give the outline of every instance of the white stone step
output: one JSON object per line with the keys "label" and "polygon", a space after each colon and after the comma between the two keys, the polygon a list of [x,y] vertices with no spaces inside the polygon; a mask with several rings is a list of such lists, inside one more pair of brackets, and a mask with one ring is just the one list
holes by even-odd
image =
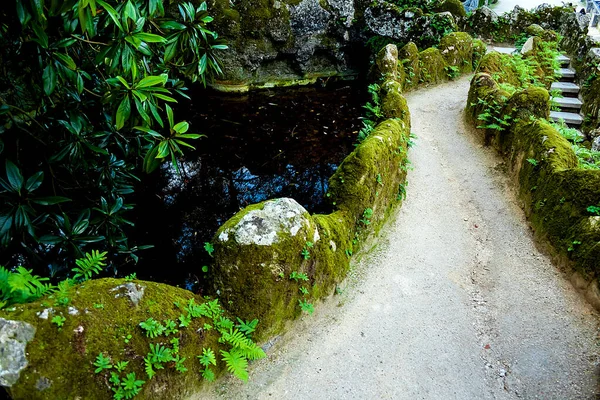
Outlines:
{"label": "white stone step", "polygon": [[583,103],[577,98],[573,97],[552,97],[552,101],[558,106],[561,108],[574,109],[578,110],[581,109]]}
{"label": "white stone step", "polygon": [[512,54],[516,52],[517,51],[516,48],[512,47],[504,47],[488,46],[488,53],[494,51],[498,52],[502,54]]}
{"label": "white stone step", "polygon": [[551,86],[551,90],[559,90],[561,93],[566,94],[564,93],[571,94],[578,94],[580,90],[579,86],[573,83],[569,82],[554,82]]}
{"label": "white stone step", "polygon": [[569,57],[564,55],[559,55],[557,59],[558,59],[558,61],[562,67],[566,67],[569,66],[570,62],[571,61]]}
{"label": "white stone step", "polygon": [[576,71],[574,69],[566,68],[561,68],[556,71],[555,70],[555,74],[563,78],[574,78],[575,76]]}
{"label": "white stone step", "polygon": [[551,119],[557,122],[562,120],[569,125],[581,125],[583,122],[583,117],[579,114],[575,113],[565,112],[551,111],[550,114]]}

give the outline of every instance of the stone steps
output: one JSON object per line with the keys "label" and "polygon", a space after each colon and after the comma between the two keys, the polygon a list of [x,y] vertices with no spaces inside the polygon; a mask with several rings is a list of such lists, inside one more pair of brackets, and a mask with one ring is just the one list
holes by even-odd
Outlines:
{"label": "stone steps", "polygon": [[575,70],[570,68],[561,68],[556,71],[555,72],[556,75],[561,78],[566,80],[567,79],[571,80],[575,78]]}
{"label": "stone steps", "polygon": [[562,120],[569,126],[580,126],[583,122],[583,118],[580,114],[576,113],[567,112],[559,111],[550,111],[550,118],[554,121],[558,122]]}
{"label": "stone steps", "polygon": [[559,62],[561,67],[564,68],[568,67],[570,65],[570,61],[571,61],[569,57],[564,55],[559,55],[558,58],[558,62]]}
{"label": "stone steps", "polygon": [[563,110],[580,110],[583,104],[578,98],[574,97],[552,97],[552,101],[559,107]]}
{"label": "stone steps", "polygon": [[563,95],[575,95],[575,96],[579,94],[580,88],[577,84],[570,82],[554,82],[551,86],[551,90],[556,90],[560,91]]}

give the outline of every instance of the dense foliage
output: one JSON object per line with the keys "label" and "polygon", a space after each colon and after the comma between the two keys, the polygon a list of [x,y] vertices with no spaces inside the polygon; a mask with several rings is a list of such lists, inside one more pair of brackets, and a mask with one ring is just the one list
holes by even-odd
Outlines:
{"label": "dense foliage", "polygon": [[48,265],[51,275],[70,269],[69,260],[80,258],[88,248],[106,250],[113,269],[120,263],[137,261],[137,252],[144,247],[129,242],[126,229],[133,224],[126,213],[132,209],[131,198],[142,171],[150,173],[165,159],[177,166],[177,157],[201,135],[188,132],[189,123],[177,120],[169,104],[187,98],[184,80],[205,82],[221,72],[216,52],[227,47],[208,26],[212,19],[204,2],[199,7],[184,2],[177,4],[171,0],[10,0],[0,9],[0,56],[3,62],[0,77],[0,156],[2,160],[0,171],[0,241],[2,249],[1,262],[7,265]]}

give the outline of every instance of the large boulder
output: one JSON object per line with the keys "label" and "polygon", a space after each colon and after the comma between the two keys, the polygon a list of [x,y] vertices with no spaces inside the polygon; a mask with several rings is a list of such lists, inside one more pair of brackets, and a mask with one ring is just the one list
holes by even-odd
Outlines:
{"label": "large boulder", "polygon": [[[318,219],[314,218],[293,199],[281,198],[252,205],[242,210],[220,227],[213,241],[215,247],[213,281],[214,289],[235,314],[249,320],[260,319],[262,328],[257,333],[261,339],[282,330],[287,322],[301,313],[300,301],[309,302],[315,299],[332,293],[336,282],[340,281],[348,269],[348,258],[345,253],[350,236],[345,219],[338,215],[323,216]],[[304,278],[297,278],[301,274]]]}
{"label": "large boulder", "polygon": [[[203,354],[203,349],[211,349],[217,356],[216,365],[210,367],[216,375],[226,367],[219,350],[230,351],[231,345],[219,342],[221,335],[217,326],[221,322],[220,317],[228,316],[214,300],[208,308],[209,301],[186,290],[164,284],[142,281],[126,281],[122,279],[98,279],[85,282],[62,293],[0,311],[0,384],[5,387],[12,398],[28,400],[45,399],[109,399],[120,388],[127,375],[141,382],[137,399],[190,399],[200,391],[205,382],[197,356]],[[179,372],[174,361],[162,362],[162,369],[154,368],[156,375],[150,379],[144,359],[151,353],[151,346],[163,346],[170,355],[179,357]],[[169,320],[172,329],[159,331],[150,338],[139,324],[151,318],[164,327]],[[191,302],[215,313],[210,317],[205,315],[192,317],[185,325],[182,319],[189,315]],[[107,360],[105,368],[98,369],[97,359],[100,354]],[[59,294],[63,300],[58,302]]]}

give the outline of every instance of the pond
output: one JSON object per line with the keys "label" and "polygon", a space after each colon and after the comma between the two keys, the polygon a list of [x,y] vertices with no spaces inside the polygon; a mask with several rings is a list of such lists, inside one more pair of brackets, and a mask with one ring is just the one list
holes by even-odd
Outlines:
{"label": "pond", "polygon": [[170,283],[198,291],[203,279],[202,266],[210,266],[210,257],[204,249],[204,244],[211,241],[219,226],[241,209],[251,204],[278,197],[292,197],[312,213],[330,213],[324,201],[329,179],[341,161],[352,151],[361,124],[362,106],[366,98],[360,83],[339,82],[323,87],[284,89],[253,92],[244,96],[233,96],[202,90],[189,93],[193,101],[178,111],[177,115],[187,115],[191,132],[205,134],[205,138],[196,141],[197,151],[188,151],[180,164],[180,174],[168,163],[163,164],[160,171],[146,177],[136,200],[136,229],[131,238],[138,244],[152,244],[155,248],[140,252],[141,262],[120,273],[136,272],[138,278]]}

